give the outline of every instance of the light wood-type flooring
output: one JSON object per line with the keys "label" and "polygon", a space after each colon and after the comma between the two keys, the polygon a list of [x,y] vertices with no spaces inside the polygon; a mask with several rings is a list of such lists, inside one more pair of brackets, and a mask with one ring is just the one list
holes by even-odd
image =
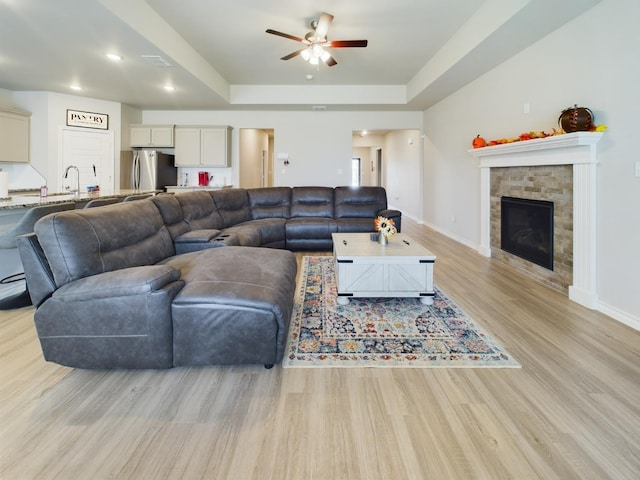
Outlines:
{"label": "light wood-type flooring", "polygon": [[0,478],[8,480],[192,479],[275,480],[534,479],[640,479],[640,333],[605,316],[569,301],[564,293],[550,289],[427,228],[403,219],[404,231],[436,254],[435,279],[437,284],[521,363],[522,369],[290,369],[243,366],[176,368],[164,371],[84,371],[57,366],[42,359],[29,308],[0,313]]}

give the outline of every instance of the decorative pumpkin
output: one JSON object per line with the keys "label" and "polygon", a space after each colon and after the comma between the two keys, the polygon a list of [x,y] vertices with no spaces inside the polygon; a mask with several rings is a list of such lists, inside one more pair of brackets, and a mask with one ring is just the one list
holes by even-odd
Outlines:
{"label": "decorative pumpkin", "polygon": [[594,118],[593,114],[589,108],[578,107],[577,104],[572,107],[566,109],[562,111],[558,121],[559,126],[567,133],[570,133],[580,131],[587,131],[591,130]]}
{"label": "decorative pumpkin", "polygon": [[473,148],[481,148],[486,146],[486,142],[484,138],[480,137],[479,133],[473,140],[472,143]]}

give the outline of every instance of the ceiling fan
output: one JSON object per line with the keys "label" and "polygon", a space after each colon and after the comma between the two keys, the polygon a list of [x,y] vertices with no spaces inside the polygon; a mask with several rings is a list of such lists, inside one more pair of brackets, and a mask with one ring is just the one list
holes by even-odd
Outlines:
{"label": "ceiling fan", "polygon": [[337,64],[336,61],[326,49],[331,48],[366,47],[369,41],[365,40],[328,40],[327,35],[329,27],[334,17],[327,13],[322,13],[318,20],[312,20],[311,25],[312,31],[309,32],[302,38],[270,29],[266,29],[266,33],[287,38],[302,43],[305,47],[281,58],[283,60],[288,60],[299,55],[306,61],[314,65],[318,65],[320,59],[330,67]]}

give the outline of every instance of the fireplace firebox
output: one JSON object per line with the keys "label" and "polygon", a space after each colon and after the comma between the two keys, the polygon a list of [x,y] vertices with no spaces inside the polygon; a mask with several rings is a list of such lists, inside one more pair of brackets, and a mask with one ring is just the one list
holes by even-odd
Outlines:
{"label": "fireplace firebox", "polygon": [[501,201],[501,249],[512,254],[553,271],[553,227],[554,207],[553,202],[502,196]]}

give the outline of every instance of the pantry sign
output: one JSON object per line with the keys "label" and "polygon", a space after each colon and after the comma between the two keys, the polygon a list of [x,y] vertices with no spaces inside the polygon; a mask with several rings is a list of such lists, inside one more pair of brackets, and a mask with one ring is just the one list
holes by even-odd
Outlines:
{"label": "pantry sign", "polygon": [[68,109],[67,112],[67,126],[83,127],[97,129],[108,130],[108,115],[104,114],[72,110]]}

